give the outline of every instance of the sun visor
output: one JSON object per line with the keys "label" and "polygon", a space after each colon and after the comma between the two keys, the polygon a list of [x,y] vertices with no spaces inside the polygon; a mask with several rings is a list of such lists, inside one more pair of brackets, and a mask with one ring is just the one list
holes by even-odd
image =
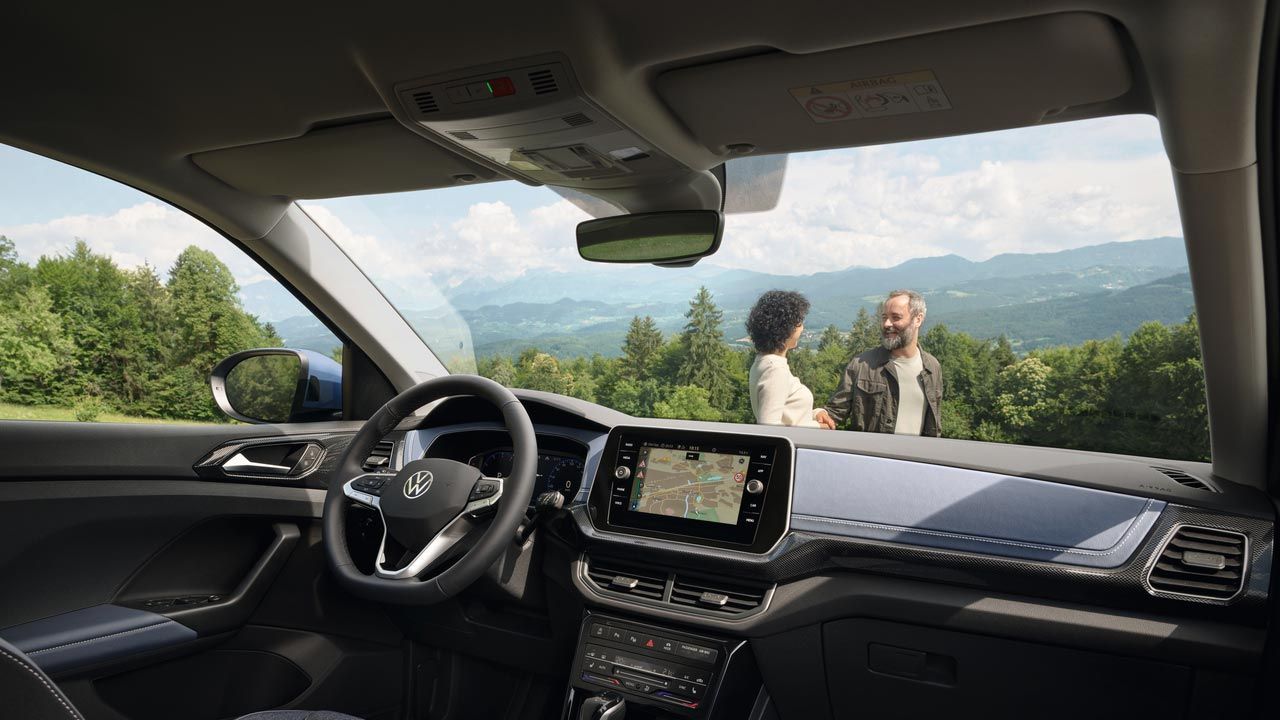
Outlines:
{"label": "sun visor", "polygon": [[1069,109],[1124,97],[1133,83],[1122,37],[1113,21],[1095,14],[1066,13],[979,26],[805,55],[778,52],[669,71],[657,78],[658,92],[700,142],[713,152],[724,154],[752,145],[756,153],[771,153],[874,144],[1020,127],[1070,115]]}
{"label": "sun visor", "polygon": [[260,195],[307,199],[394,192],[443,187],[497,179],[497,174],[491,170],[470,162],[416,135],[391,118],[351,125],[314,130],[298,138],[197,153],[191,158],[199,167],[237,189]]}

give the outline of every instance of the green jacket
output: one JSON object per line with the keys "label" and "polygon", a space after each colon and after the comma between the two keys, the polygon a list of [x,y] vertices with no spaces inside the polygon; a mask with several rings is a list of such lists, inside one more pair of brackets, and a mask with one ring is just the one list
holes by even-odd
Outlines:
{"label": "green jacket", "polygon": [[[850,418],[852,430],[886,433],[894,433],[899,399],[899,387],[895,374],[889,366],[891,357],[889,351],[880,346],[862,353],[852,359],[846,367],[839,385],[824,407],[838,425]],[[924,436],[940,436],[940,405],[942,397],[942,377],[940,365],[935,357],[920,349],[923,370],[917,378],[927,400],[922,432]]]}

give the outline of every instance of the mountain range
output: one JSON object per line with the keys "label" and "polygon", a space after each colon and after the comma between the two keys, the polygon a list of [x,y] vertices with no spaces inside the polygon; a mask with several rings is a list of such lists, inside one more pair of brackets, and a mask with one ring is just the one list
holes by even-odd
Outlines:
{"label": "mountain range", "polygon": [[[631,317],[650,314],[665,333],[680,331],[689,302],[700,286],[706,286],[725,315],[726,338],[732,342],[743,337],[745,315],[761,292],[774,288],[798,290],[813,303],[806,323],[810,342],[830,323],[846,331],[861,307],[871,311],[887,291],[904,286],[923,292],[929,305],[926,327],[938,322],[982,338],[1005,334],[1020,351],[1131,332],[1143,321],[1181,322],[1194,308],[1182,238],[1163,237],[1103,244],[1051,253],[1005,254],[975,262],[956,255],[914,259],[889,268],[858,267],[798,276],[717,267],[706,263],[686,269],[606,265],[571,272],[533,271],[503,283],[464,283],[447,291],[446,298],[470,329],[475,355],[514,354],[531,344],[560,356],[617,355]],[[276,295],[255,283],[241,293],[247,310],[271,321],[290,345],[309,347],[336,342],[323,326],[299,312],[301,305],[278,286]],[[408,321],[420,327],[435,326],[442,309],[403,310]]]}

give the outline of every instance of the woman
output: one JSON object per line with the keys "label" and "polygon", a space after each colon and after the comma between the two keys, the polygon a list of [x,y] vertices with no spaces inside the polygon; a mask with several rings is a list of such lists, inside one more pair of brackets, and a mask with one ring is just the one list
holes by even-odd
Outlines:
{"label": "woman", "polygon": [[786,357],[787,352],[797,346],[804,328],[803,321],[811,305],[801,294],[792,291],[770,290],[761,296],[750,311],[746,324],[749,335],[758,353],[750,369],[749,382],[752,409],[757,422],[763,424],[831,428],[829,416],[823,411],[814,409],[812,392],[791,373]]}

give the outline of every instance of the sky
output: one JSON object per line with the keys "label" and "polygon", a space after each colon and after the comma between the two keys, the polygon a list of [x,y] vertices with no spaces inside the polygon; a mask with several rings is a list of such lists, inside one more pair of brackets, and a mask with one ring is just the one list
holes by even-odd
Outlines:
{"label": "sky", "polygon": [[[703,264],[799,275],[857,266],[888,267],[913,258],[954,254],[976,261],[1007,252],[1048,252],[1108,242],[1181,234],[1170,169],[1161,144],[1157,122],[1151,116],[1127,116],[867,148],[790,155],[779,204],[771,211],[728,215],[721,250]],[[412,304],[415,290],[434,284],[432,294],[469,283],[511,281],[529,272],[586,269],[574,246],[574,227],[589,216],[548,189],[503,182],[437,190],[305,202],[301,205],[395,301]],[[125,267],[149,262],[163,277],[182,249],[191,243],[218,253],[243,287],[268,278],[265,272],[209,228],[160,201],[90,173],[0,145],[0,233],[14,240],[19,256],[26,261],[67,252],[78,237]]]}

